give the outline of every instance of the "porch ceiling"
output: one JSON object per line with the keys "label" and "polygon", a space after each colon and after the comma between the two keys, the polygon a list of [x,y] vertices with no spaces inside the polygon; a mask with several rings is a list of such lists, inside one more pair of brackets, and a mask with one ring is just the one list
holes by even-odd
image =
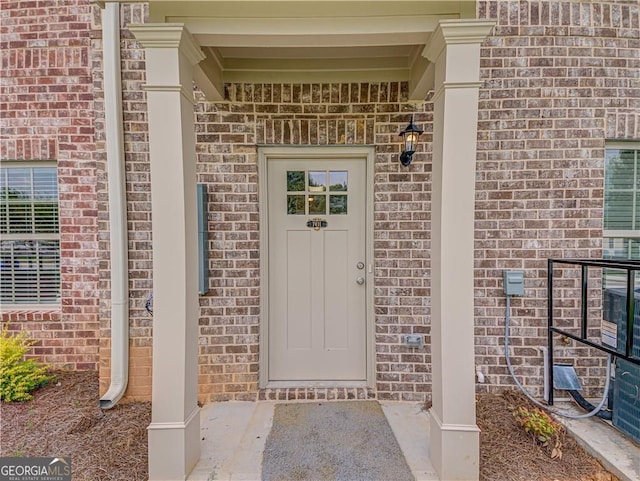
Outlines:
{"label": "porch ceiling", "polygon": [[475,1],[389,0],[287,0],[281,1],[249,0],[149,0],[149,18],[151,23],[184,23],[205,52],[206,59],[200,63],[195,80],[211,100],[221,100],[224,82],[315,82],[409,81],[411,99],[423,100],[432,84],[432,69],[422,54],[440,19],[475,18]]}

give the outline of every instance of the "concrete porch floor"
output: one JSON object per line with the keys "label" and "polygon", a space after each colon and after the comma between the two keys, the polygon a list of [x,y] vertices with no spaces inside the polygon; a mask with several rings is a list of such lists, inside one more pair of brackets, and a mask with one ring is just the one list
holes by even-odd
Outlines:
{"label": "concrete porch floor", "polygon": [[[276,402],[263,401],[259,402],[235,402],[213,403],[201,408],[201,457],[187,481],[261,481],[262,455],[268,434],[271,429]],[[573,420],[561,418],[569,431],[589,454],[599,459],[603,466],[623,481],[640,481],[640,447],[613,427],[597,418]],[[439,481],[430,461],[429,444],[429,415],[417,403],[380,402],[382,408],[416,481]],[[556,403],[559,410],[580,413],[574,405],[567,403]]]}
{"label": "concrete porch floor", "polygon": [[[189,477],[187,481],[260,481],[262,470],[262,455],[268,434],[271,429],[276,402],[262,401],[258,402],[230,402],[209,404],[201,409],[201,458]],[[429,448],[429,422],[428,413],[422,410],[418,403],[380,402],[383,411],[403,452],[408,465],[417,481],[439,481],[430,461]]]}

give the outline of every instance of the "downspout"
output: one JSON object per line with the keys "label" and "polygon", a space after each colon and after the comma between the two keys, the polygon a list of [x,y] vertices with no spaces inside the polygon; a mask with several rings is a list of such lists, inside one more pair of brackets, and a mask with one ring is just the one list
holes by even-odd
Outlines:
{"label": "downspout", "polygon": [[110,242],[111,320],[111,353],[110,386],[99,402],[101,409],[111,409],[124,394],[128,383],[129,351],[128,256],[126,197],[121,73],[120,34],[120,10],[118,2],[108,2],[102,12],[104,109],[105,115],[106,145]]}

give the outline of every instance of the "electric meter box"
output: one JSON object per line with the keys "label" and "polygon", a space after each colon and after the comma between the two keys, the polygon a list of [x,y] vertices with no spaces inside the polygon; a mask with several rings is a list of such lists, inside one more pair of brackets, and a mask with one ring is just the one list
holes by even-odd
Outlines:
{"label": "electric meter box", "polygon": [[503,286],[505,295],[510,296],[524,296],[524,272],[520,270],[504,270],[503,273]]}

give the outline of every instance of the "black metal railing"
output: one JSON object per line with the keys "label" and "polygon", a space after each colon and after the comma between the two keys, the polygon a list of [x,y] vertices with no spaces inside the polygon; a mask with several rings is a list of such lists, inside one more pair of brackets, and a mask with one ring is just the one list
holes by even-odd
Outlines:
{"label": "black metal railing", "polygon": [[[574,340],[585,345],[607,353],[614,357],[620,358],[640,366],[640,355],[634,354],[634,349],[639,350],[640,346],[634,346],[635,339],[634,328],[636,309],[635,279],[637,271],[640,271],[640,261],[622,260],[548,259],[548,348],[549,404],[553,406],[553,364],[554,358],[553,339],[554,333]],[[626,296],[625,304],[626,308],[626,318],[622,327],[624,332],[616,334],[620,338],[624,334],[624,346],[617,344],[615,348],[588,339],[588,283],[590,267],[605,269],[613,269],[625,272]],[[581,270],[581,305],[580,336],[554,326],[554,268],[555,264],[562,265],[579,266]]]}

